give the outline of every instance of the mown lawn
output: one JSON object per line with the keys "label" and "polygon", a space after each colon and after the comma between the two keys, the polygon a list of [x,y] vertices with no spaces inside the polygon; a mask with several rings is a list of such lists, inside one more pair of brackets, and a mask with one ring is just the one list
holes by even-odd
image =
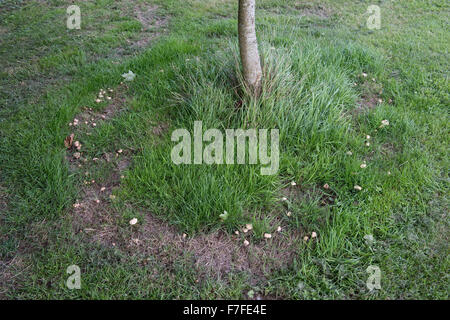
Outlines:
{"label": "mown lawn", "polygon": [[[448,299],[449,248],[448,243],[449,55],[448,0],[362,1],[336,1],[257,0],[257,29],[265,76],[263,96],[256,101],[242,91],[237,44],[237,0],[80,1],[81,30],[66,29],[66,1],[4,1],[0,4],[0,257],[0,298],[9,299]],[[174,165],[170,159],[172,130],[192,127],[200,119],[207,128],[276,128],[280,130],[280,167],[277,175],[261,176],[260,165]],[[369,30],[366,25],[368,6],[374,4],[381,7],[381,30]],[[72,264],[81,268],[81,289],[68,290],[66,269]],[[368,290],[369,265],[380,268],[381,289]],[[137,77],[128,83],[121,75],[132,69]],[[242,231],[246,224],[252,224],[252,230]],[[225,210],[229,216],[224,220],[219,217]]]}

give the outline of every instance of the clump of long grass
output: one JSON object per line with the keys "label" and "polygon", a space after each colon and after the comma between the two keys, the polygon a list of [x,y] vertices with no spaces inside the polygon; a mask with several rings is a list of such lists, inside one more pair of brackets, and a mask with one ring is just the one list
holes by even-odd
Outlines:
{"label": "clump of long grass", "polygon": [[[352,74],[359,71],[360,59],[366,55],[363,48],[347,44],[319,42],[315,38],[305,37],[287,46],[278,46],[271,44],[273,34],[262,33],[260,45],[264,76],[262,93],[257,99],[249,94],[244,85],[240,66],[238,46],[234,40],[226,49],[179,61],[172,67],[177,77],[172,86],[173,90],[170,112],[173,128],[185,128],[192,132],[194,121],[202,120],[204,130],[211,128],[224,129],[250,128],[279,129],[280,137],[280,165],[279,176],[260,176],[259,166],[245,165],[177,166],[170,162],[170,145],[145,150],[144,155],[130,175],[130,193],[134,200],[148,198],[146,202],[154,211],[162,212],[185,230],[196,231],[216,226],[222,222],[217,217],[225,210],[230,214],[226,223],[231,229],[246,220],[248,212],[264,211],[266,207],[271,207],[279,196],[278,192],[285,175],[300,175],[310,183],[318,182],[334,172],[333,167],[343,165],[340,158],[333,155],[342,154],[351,137],[350,120],[344,116],[345,111],[355,107],[357,95],[352,86]],[[292,35],[284,35],[290,39]]]}

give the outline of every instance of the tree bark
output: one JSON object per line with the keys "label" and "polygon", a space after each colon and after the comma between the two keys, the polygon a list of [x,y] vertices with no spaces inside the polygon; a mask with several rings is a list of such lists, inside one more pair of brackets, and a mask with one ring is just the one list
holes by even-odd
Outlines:
{"label": "tree bark", "polygon": [[255,26],[255,0],[239,0],[238,26],[239,42],[240,54],[243,67],[244,79],[248,87],[255,96],[259,95],[261,90],[262,74],[261,64],[258,49]]}

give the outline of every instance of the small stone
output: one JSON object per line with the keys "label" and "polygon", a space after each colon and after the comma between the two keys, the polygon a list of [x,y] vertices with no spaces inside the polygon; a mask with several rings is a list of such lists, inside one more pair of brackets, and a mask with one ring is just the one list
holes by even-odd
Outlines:
{"label": "small stone", "polygon": [[303,240],[305,241],[305,242],[309,240],[309,237],[308,236],[304,236]]}
{"label": "small stone", "polygon": [[268,239],[272,237],[272,235],[268,233],[265,233],[264,236],[264,238]]}
{"label": "small stone", "polygon": [[367,77],[367,74],[366,73],[362,73],[363,78],[364,77]]}
{"label": "small stone", "polygon": [[78,152],[75,152],[73,156],[74,156],[75,159],[79,159],[81,156],[82,155]]}
{"label": "small stone", "polygon": [[286,214],[289,218],[292,214],[291,212],[287,212]]}
{"label": "small stone", "polygon": [[98,103],[102,102],[102,100],[100,99],[96,99],[95,102]]}
{"label": "small stone", "polygon": [[316,232],[312,232],[311,237],[312,238],[316,238],[317,237],[317,233]]}
{"label": "small stone", "polygon": [[296,182],[292,181],[291,184],[292,186],[296,186]]}
{"label": "small stone", "polygon": [[120,148],[117,152],[118,154],[119,152],[119,154],[123,152],[122,148],[121,150]]}
{"label": "small stone", "polygon": [[329,189],[329,186],[326,182],[323,186],[324,189]]}
{"label": "small stone", "polygon": [[244,240],[243,244],[245,245],[243,246],[248,246],[249,245],[249,241],[245,240]]}
{"label": "small stone", "polygon": [[253,228],[252,224],[246,224],[246,228],[249,230],[252,230]]}
{"label": "small stone", "polygon": [[138,219],[136,218],[134,218],[130,220],[129,223],[131,225],[135,225],[138,221]]}
{"label": "small stone", "polygon": [[237,235],[239,235],[240,234],[238,230],[237,229],[234,233]]}
{"label": "small stone", "polygon": [[367,167],[366,163],[362,163],[360,166],[360,168],[364,169],[365,168]]}
{"label": "small stone", "polygon": [[362,190],[362,187],[358,185],[355,185],[354,188],[355,190],[360,191]]}
{"label": "small stone", "polygon": [[351,151],[347,151],[346,154],[350,156],[353,154]]}
{"label": "small stone", "polygon": [[280,200],[285,201],[287,201],[287,199],[288,198],[284,197]]}
{"label": "small stone", "polygon": [[105,191],[106,188],[105,187],[101,187],[100,191],[102,192]]}
{"label": "small stone", "polygon": [[245,233],[249,232],[248,231],[248,229],[247,228],[243,228],[242,232],[243,231]]}
{"label": "small stone", "polygon": [[278,226],[277,231],[279,232],[283,231],[282,230],[281,226]]}
{"label": "small stone", "polygon": [[366,139],[369,140],[371,139],[370,135],[366,135]]}
{"label": "small stone", "polygon": [[370,143],[369,142],[365,142],[365,146],[370,146]]}

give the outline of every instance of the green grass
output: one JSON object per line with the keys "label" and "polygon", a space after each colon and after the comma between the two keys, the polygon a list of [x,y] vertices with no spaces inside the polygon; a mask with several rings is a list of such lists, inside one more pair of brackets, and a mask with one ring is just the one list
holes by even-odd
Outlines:
{"label": "green grass", "polygon": [[[0,296],[11,299],[83,298],[102,299],[187,299],[246,298],[250,289],[265,297],[284,299],[448,299],[448,291],[448,71],[448,34],[445,30],[450,7],[445,1],[376,1],[382,11],[382,29],[371,31],[364,26],[370,1],[258,1],[257,28],[265,75],[263,95],[257,101],[242,92],[237,45],[236,1],[139,1],[159,4],[155,17],[168,17],[169,30],[143,49],[130,44],[150,35],[134,15],[136,6],[129,1],[82,1],[82,30],[65,29],[65,2],[5,1],[1,6],[0,27],[2,70],[0,77],[0,209],[0,272],[19,274],[12,279],[0,277]],[[86,106],[100,112],[107,104],[93,102],[100,88],[117,88],[128,69],[138,74],[126,89],[123,110],[90,130],[84,127],[76,134],[83,145],[83,157],[90,159],[124,148],[131,162],[107,204],[119,216],[112,222],[118,237],[125,244],[145,227],[130,228],[128,220],[152,215],[193,238],[222,231],[230,235],[245,223],[253,223],[251,243],[263,244],[266,231],[277,237],[276,226],[281,223],[285,234],[319,235],[293,250],[294,262],[260,277],[238,270],[220,275],[196,267],[188,253],[177,257],[171,244],[159,254],[89,241],[73,228],[72,204],[83,196],[84,171],[101,186],[107,182],[116,162],[94,165],[89,162],[77,171],[68,164],[63,140],[73,129],[67,125]],[[258,165],[174,165],[170,158],[172,130],[179,128],[192,129],[195,120],[203,120],[203,128],[278,128],[280,132],[280,170],[276,176],[261,176]],[[82,269],[82,290],[68,290],[65,286],[67,266],[77,263]],[[371,292],[366,287],[368,265],[380,266],[382,289]],[[373,108],[357,111],[360,100],[376,99]],[[158,136],[151,128],[165,122],[169,128]],[[230,214],[224,222],[218,217],[225,210]],[[363,237],[371,233],[376,241],[369,243]],[[388,119],[391,125],[379,128],[383,119]]]}

